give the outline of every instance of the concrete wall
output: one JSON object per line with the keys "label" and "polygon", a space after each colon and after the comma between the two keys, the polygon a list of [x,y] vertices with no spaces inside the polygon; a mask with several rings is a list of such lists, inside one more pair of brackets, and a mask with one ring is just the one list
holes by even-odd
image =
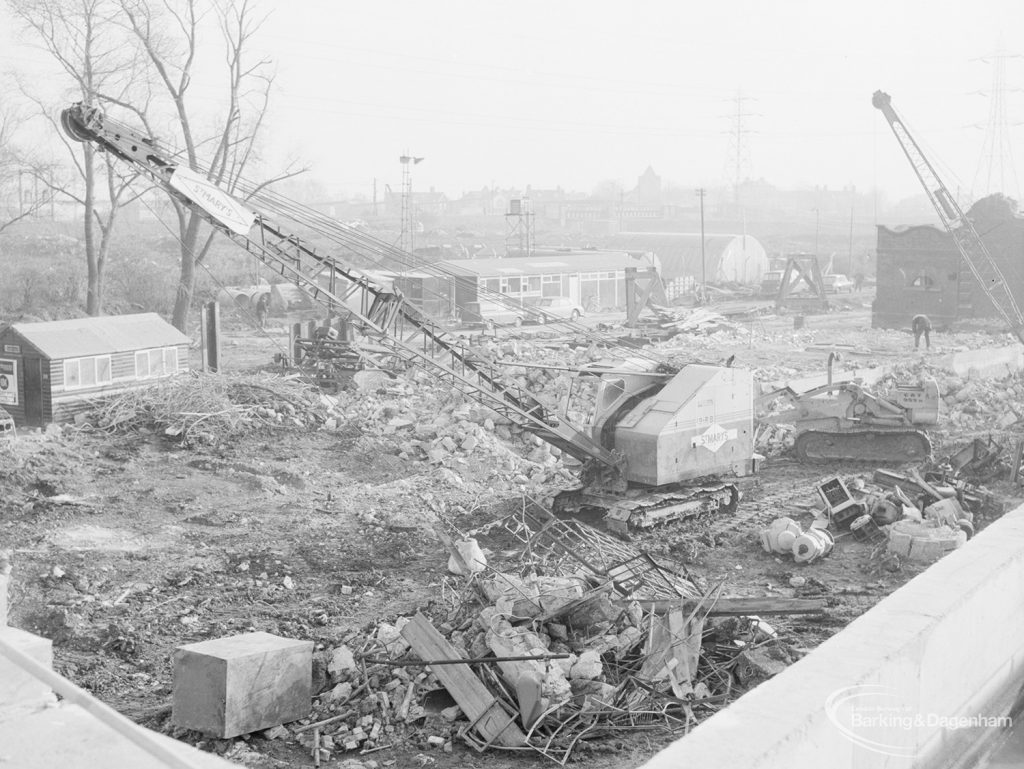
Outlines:
{"label": "concrete wall", "polygon": [[954,372],[961,376],[975,376],[1001,378],[1024,368],[1024,346],[1016,344],[1011,346],[979,349],[934,356],[929,359],[932,364]]}
{"label": "concrete wall", "polygon": [[[949,766],[979,741],[996,733],[995,719],[1005,715],[1024,683],[1024,505],[990,525],[982,533],[895,592],[794,665],[752,691],[655,756],[646,766],[650,769],[741,767],[745,769],[847,767],[858,769]],[[975,718],[973,725],[949,721],[961,717]]]}
{"label": "concrete wall", "polygon": [[[929,355],[927,360],[930,364],[964,377],[1001,378],[1024,369],[1024,346],[1017,344],[1004,347],[989,347],[952,353]],[[833,380],[839,382],[859,380],[865,387],[871,387],[892,370],[892,365],[836,371]],[[762,389],[767,391],[786,384],[799,393],[827,384],[827,373],[789,380],[785,382],[773,382],[762,385]]]}

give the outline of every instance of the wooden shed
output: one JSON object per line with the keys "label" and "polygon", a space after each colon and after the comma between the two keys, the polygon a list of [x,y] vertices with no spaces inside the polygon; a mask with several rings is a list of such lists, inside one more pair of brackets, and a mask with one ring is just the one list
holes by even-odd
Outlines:
{"label": "wooden shed", "polygon": [[154,313],[147,313],[33,323],[17,323],[0,329],[0,407],[9,412],[18,426],[37,426],[72,419],[76,413],[86,410],[96,398],[150,385],[157,381],[189,370],[189,338]]}

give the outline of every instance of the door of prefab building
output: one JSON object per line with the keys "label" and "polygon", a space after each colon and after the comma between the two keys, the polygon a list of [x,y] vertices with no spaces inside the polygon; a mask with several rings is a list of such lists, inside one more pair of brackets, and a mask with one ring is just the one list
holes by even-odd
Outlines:
{"label": "door of prefab building", "polygon": [[25,426],[43,426],[42,369],[42,361],[38,358],[22,358],[24,370],[23,376],[24,394]]}

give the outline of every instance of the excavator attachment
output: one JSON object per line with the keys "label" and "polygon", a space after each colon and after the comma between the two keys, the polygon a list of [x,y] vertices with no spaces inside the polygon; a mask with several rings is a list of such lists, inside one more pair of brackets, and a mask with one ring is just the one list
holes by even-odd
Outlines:
{"label": "excavator attachment", "polygon": [[61,127],[68,136],[75,141],[80,142],[90,141],[92,137],[81,122],[79,118],[80,111],[73,108],[67,108],[61,111]]}

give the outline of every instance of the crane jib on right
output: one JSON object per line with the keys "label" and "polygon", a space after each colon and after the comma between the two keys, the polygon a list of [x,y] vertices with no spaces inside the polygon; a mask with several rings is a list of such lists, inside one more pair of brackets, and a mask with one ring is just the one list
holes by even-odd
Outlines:
{"label": "crane jib on right", "polygon": [[894,109],[890,95],[880,90],[873,93],[872,104],[882,112],[934,208],[978,285],[1017,338],[1024,344],[1024,316],[1002,272],[976,229],[941,179],[902,119]]}

